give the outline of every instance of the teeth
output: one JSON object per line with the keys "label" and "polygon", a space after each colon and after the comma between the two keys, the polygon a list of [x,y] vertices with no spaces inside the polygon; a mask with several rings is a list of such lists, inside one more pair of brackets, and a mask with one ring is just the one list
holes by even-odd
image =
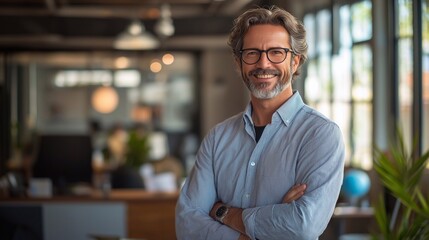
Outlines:
{"label": "teeth", "polygon": [[276,75],[268,74],[262,74],[258,75],[254,75],[258,78],[272,78]]}

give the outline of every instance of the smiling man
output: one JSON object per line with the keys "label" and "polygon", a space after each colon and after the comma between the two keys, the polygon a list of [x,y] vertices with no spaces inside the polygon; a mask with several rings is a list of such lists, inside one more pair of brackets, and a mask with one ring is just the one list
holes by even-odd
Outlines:
{"label": "smiling man", "polygon": [[214,127],[204,139],[197,155],[195,166],[186,181],[180,195],[176,209],[176,235],[179,240],[222,239],[268,239],[315,240],[322,234],[332,215],[340,190],[343,178],[344,148],[341,132],[336,124],[304,103],[299,93],[292,89],[292,82],[299,73],[299,69],[306,60],[307,48],[304,26],[293,16],[283,9],[273,7],[269,9],[258,8],[249,10],[237,18],[230,35],[229,44],[232,49],[243,80],[251,95],[251,100],[244,112],[230,118]]}

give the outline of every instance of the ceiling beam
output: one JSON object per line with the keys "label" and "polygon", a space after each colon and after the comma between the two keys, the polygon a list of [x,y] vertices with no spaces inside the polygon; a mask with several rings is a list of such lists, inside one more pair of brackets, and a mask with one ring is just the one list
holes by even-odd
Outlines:
{"label": "ceiling beam", "polygon": [[[86,6],[84,7],[68,6],[66,7],[56,8],[54,12],[46,8],[35,8],[7,7],[0,8],[0,15],[5,16],[46,16],[69,17],[80,17],[103,18],[128,18],[155,19],[159,17],[159,11],[158,6],[153,6],[141,8],[131,7],[119,7],[97,6]],[[176,6],[171,9],[172,13],[172,18],[186,18],[198,16],[202,16],[205,14],[205,10],[199,6]]]}
{"label": "ceiling beam", "polygon": [[45,0],[45,3],[47,8],[50,12],[54,13],[57,7],[55,1],[56,0]]}
{"label": "ceiling beam", "polygon": [[[106,50],[112,50],[113,46],[114,38],[104,37],[71,37],[65,38],[57,35],[47,34],[46,35],[22,37],[23,36],[16,36],[12,35],[8,36],[2,36],[0,39],[0,48],[4,49],[25,50]],[[172,37],[165,40],[162,44],[162,49],[188,50],[192,50],[228,48],[227,41],[229,36],[225,35],[221,35],[217,36],[192,36]]]}
{"label": "ceiling beam", "polygon": [[224,14],[229,15],[239,14],[239,12],[243,10],[246,6],[253,2],[253,0],[236,0],[234,1],[225,1],[225,4],[221,6],[220,12]]}

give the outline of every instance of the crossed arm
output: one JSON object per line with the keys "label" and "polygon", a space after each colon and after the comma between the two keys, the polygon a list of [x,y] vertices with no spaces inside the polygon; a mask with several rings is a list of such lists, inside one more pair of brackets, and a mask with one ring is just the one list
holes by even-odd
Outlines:
{"label": "crossed arm", "polygon": [[[240,236],[238,240],[246,240],[250,239],[246,234],[244,224],[242,219],[242,215],[243,209],[240,208],[230,207],[228,213],[223,220],[223,224],[239,232],[240,232]],[[290,203],[298,199],[303,196],[306,188],[306,184],[296,184],[287,192],[283,198],[282,203]],[[218,208],[224,204],[221,202],[216,202],[213,206],[210,212],[210,216],[215,220],[215,213]]]}

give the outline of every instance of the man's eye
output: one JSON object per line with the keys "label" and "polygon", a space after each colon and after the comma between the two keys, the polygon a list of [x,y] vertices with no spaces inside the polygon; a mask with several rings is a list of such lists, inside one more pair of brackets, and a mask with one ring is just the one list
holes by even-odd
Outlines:
{"label": "man's eye", "polygon": [[249,56],[255,56],[259,54],[258,51],[250,51],[246,54]]}
{"label": "man's eye", "polygon": [[272,50],[269,52],[273,55],[283,55],[284,54],[283,51],[279,50]]}

